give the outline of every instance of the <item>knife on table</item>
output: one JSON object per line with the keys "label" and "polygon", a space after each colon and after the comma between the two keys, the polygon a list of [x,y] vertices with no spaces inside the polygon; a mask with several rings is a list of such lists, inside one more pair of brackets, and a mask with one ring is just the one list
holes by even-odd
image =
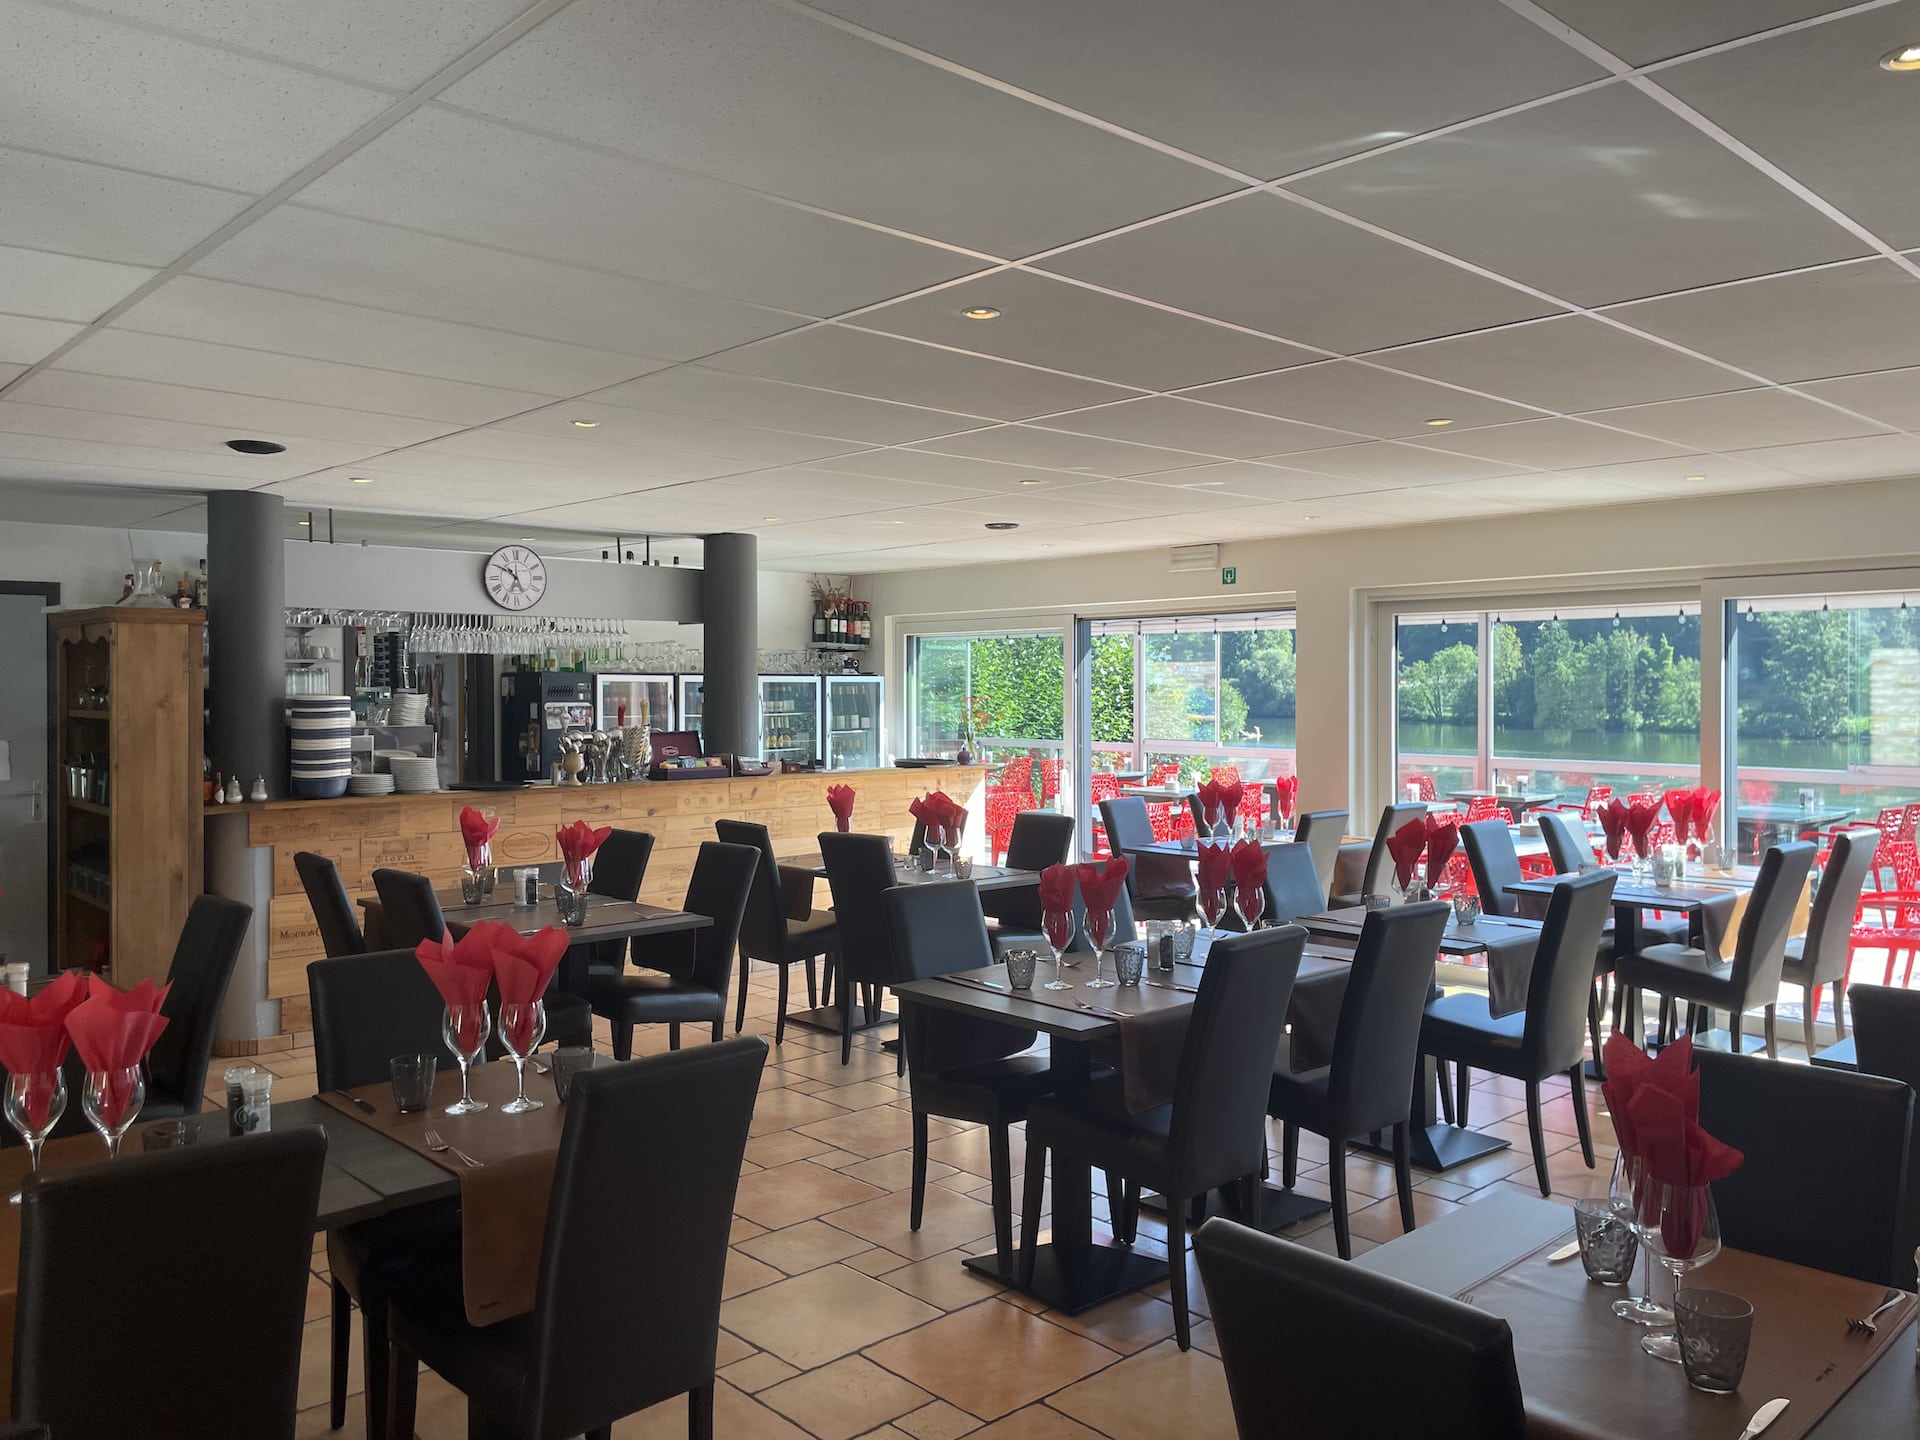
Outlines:
{"label": "knife on table", "polygon": [[377,1116],[378,1112],[375,1106],[364,1098],[356,1095],[345,1089],[336,1089],[331,1093],[351,1103],[364,1113],[370,1116]]}
{"label": "knife on table", "polygon": [[1788,1406],[1789,1400],[1783,1397],[1771,1400],[1762,1406],[1755,1413],[1741,1434],[1738,1440],[1751,1440],[1761,1434]]}

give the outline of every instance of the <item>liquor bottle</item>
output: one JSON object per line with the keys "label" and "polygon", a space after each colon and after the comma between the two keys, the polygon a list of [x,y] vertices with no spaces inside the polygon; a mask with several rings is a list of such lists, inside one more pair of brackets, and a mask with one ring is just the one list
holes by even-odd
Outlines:
{"label": "liquor bottle", "polygon": [[870,646],[872,638],[872,623],[869,602],[861,602],[861,621],[862,643]]}
{"label": "liquor bottle", "polygon": [[823,608],[820,603],[816,602],[812,623],[812,635],[814,643],[819,644],[824,642],[827,637],[826,619]]}
{"label": "liquor bottle", "polygon": [[190,572],[183,568],[175,592],[173,602],[176,608],[185,610],[193,608],[193,580]]}
{"label": "liquor bottle", "polygon": [[203,557],[199,562],[199,567],[196,587],[195,604],[197,609],[206,610],[208,603],[208,586],[207,563]]}

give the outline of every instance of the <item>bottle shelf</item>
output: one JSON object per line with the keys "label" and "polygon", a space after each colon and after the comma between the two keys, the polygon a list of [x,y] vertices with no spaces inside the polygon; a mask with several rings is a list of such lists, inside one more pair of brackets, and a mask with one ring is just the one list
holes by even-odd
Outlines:
{"label": "bottle shelf", "polygon": [[111,905],[109,901],[70,887],[65,892],[69,899],[104,912],[111,912]]}
{"label": "bottle shelf", "polygon": [[864,651],[872,648],[868,643],[817,641],[809,641],[809,648],[816,650],[835,651]]}
{"label": "bottle shelf", "polygon": [[62,796],[63,800],[67,807],[71,809],[102,816],[110,816],[111,812],[108,806],[89,801],[68,796]]}
{"label": "bottle shelf", "polygon": [[76,708],[68,708],[63,713],[65,718],[72,719],[110,721],[112,712],[106,709]]}

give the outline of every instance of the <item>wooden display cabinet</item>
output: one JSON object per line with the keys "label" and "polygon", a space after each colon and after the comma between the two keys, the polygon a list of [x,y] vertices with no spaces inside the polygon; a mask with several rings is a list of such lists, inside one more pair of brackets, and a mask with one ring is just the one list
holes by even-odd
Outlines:
{"label": "wooden display cabinet", "polygon": [[[203,733],[202,612],[158,608],[106,607],[50,615],[55,650],[54,729],[56,948],[50,968],[101,969],[122,988],[146,978],[163,981],[189,908],[202,889]],[[76,769],[90,778],[77,784]]]}

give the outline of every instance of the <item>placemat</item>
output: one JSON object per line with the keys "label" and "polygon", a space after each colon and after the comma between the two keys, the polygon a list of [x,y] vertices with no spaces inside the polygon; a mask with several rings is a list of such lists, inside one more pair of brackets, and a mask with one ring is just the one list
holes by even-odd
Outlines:
{"label": "placemat", "polygon": [[[352,1092],[376,1107],[371,1116],[337,1094],[319,1096],[326,1105],[428,1157],[459,1179],[462,1216],[463,1300],[468,1322],[481,1327],[533,1310],[553,1174],[566,1111],[557,1101],[551,1077],[527,1068],[528,1095],[544,1102],[540,1110],[518,1115],[501,1114],[500,1106],[516,1094],[512,1064],[493,1061],[472,1067],[471,1094],[489,1105],[485,1111],[450,1117],[443,1111],[460,1096],[458,1069],[444,1069],[437,1078],[432,1103],[426,1113],[398,1114],[389,1084],[366,1085]],[[452,1154],[432,1151],[424,1138],[429,1130],[483,1163],[480,1169],[466,1167]]]}
{"label": "placemat", "polygon": [[1577,1263],[1549,1265],[1545,1246],[1457,1296],[1508,1321],[1518,1338],[1515,1352],[1531,1435],[1551,1440],[1727,1440],[1763,1402],[1782,1395],[1791,1402],[1767,1433],[1767,1440],[1800,1440],[1909,1328],[1916,1310],[1912,1299],[1881,1317],[1875,1337],[1849,1336],[1846,1320],[1872,1311],[1886,1293],[1883,1287],[1730,1249],[1686,1278],[1689,1286],[1730,1292],[1751,1301],[1756,1311],[1751,1351],[1742,1387],[1732,1395],[1709,1395],[1691,1388],[1680,1366],[1656,1360],[1639,1349],[1643,1329],[1613,1315],[1610,1304],[1626,1292],[1589,1283]]}

